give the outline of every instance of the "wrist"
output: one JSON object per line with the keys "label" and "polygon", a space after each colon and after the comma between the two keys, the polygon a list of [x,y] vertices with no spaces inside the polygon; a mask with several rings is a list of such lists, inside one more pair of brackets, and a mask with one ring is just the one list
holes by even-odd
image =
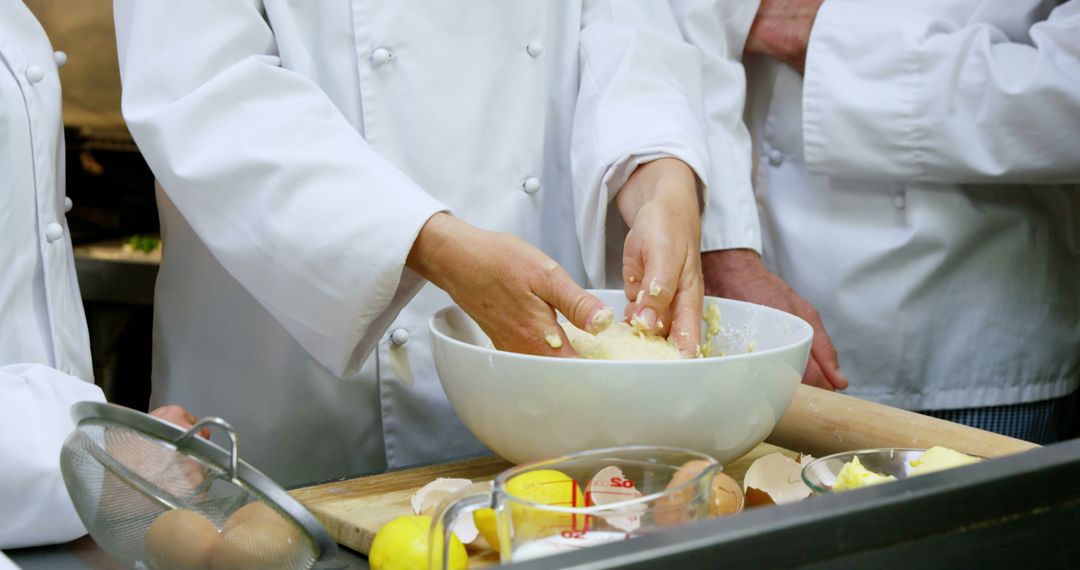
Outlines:
{"label": "wrist", "polygon": [[638,166],[634,172],[616,195],[615,200],[616,206],[627,225],[632,227],[639,211],[646,205],[657,200],[671,201],[676,204],[684,203],[693,203],[698,208],[698,187],[696,175],[691,168],[682,161],[674,158],[661,158]]}
{"label": "wrist", "polygon": [[738,249],[716,250],[714,251],[702,252],[703,267],[710,267],[725,271],[737,270],[746,267],[759,265],[762,263],[761,256],[755,251],[751,249],[739,248]]}
{"label": "wrist", "polygon": [[427,280],[438,285],[440,277],[445,274],[443,267],[454,256],[451,250],[455,242],[469,226],[460,220],[445,212],[438,212],[429,218],[419,232],[406,259],[406,266]]}

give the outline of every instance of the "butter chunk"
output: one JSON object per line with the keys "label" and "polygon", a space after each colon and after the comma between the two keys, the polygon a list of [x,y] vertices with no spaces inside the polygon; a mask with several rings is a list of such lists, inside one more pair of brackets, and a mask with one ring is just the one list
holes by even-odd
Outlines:
{"label": "butter chunk", "polygon": [[837,475],[836,480],[831,487],[833,491],[844,491],[897,480],[892,475],[882,475],[871,471],[865,468],[861,463],[858,457],[854,457],[851,462],[845,463]]}
{"label": "butter chunk", "polygon": [[917,458],[909,461],[910,469],[907,476],[915,476],[978,462],[980,459],[951,449],[939,446],[933,446]]}

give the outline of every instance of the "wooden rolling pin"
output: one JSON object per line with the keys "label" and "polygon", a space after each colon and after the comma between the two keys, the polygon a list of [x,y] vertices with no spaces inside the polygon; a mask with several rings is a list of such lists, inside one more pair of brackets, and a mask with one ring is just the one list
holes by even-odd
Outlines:
{"label": "wooden rolling pin", "polygon": [[767,440],[771,444],[817,456],[858,449],[886,447],[923,448],[939,445],[985,457],[993,457],[1015,453],[1038,447],[1036,444],[935,418],[800,384],[786,413]]}

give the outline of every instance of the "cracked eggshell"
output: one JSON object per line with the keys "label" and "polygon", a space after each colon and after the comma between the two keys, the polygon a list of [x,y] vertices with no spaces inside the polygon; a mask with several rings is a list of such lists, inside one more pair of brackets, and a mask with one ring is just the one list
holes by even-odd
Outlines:
{"label": "cracked eggshell", "polygon": [[[440,503],[450,495],[472,485],[472,481],[468,479],[450,478],[437,478],[414,493],[410,500],[411,506],[414,514],[432,516]],[[454,524],[453,532],[463,544],[469,544],[476,539],[478,532],[472,517],[459,517]]]}
{"label": "cracked eggshell", "polygon": [[750,506],[758,506],[772,504],[783,504],[803,500],[811,495],[811,491],[801,479],[801,472],[804,463],[813,458],[802,456],[798,462],[780,453],[773,453],[757,459],[746,472],[743,485],[746,497],[746,503]]}
{"label": "cracked eggshell", "polygon": [[[625,477],[621,469],[615,466],[610,466],[602,469],[593,477],[587,488],[587,495],[591,503],[596,506],[604,506],[641,497],[642,493],[636,488],[633,481]],[[644,504],[635,504],[619,510],[617,514],[601,515],[604,520],[613,527],[626,532],[633,532],[641,526],[641,516],[647,508]]]}

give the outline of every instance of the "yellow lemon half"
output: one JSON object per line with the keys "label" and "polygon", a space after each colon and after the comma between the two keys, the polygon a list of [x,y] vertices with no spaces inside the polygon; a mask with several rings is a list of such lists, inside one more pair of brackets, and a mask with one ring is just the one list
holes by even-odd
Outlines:
{"label": "yellow lemon half", "polygon": [[[430,550],[429,533],[432,522],[430,517],[421,515],[411,515],[398,517],[381,528],[376,535],[369,552],[369,563],[372,570],[425,570],[429,568],[429,556]],[[451,537],[449,568],[453,570],[465,570],[468,566],[468,557],[464,547],[456,536]],[[441,540],[437,540],[433,547],[440,551],[442,547]]]}

